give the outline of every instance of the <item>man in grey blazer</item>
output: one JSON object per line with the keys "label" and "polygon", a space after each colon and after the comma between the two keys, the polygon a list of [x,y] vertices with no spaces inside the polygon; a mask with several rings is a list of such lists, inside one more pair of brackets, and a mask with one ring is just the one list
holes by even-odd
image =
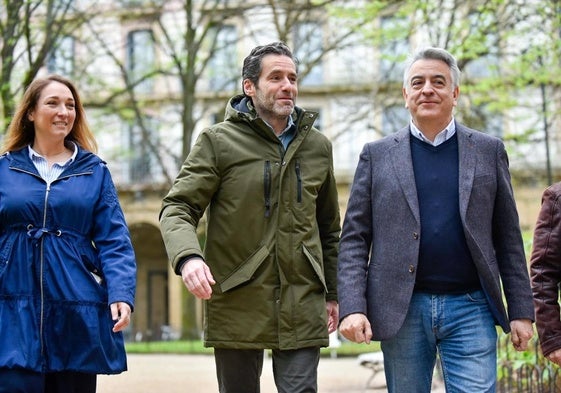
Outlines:
{"label": "man in grey blazer", "polygon": [[356,342],[381,341],[388,391],[392,393],[429,393],[437,352],[441,360],[446,390],[450,392],[495,392],[497,324],[510,333],[512,342],[517,351],[525,350],[533,332],[533,303],[518,216],[510,180],[507,155],[502,140],[468,128],[456,122],[453,115],[459,93],[460,70],[454,57],[441,48],[425,48],[414,54],[405,70],[403,95],[411,116],[410,125],[395,134],[365,145],[355,174],[341,236],[338,273],[338,288],[342,336]]}

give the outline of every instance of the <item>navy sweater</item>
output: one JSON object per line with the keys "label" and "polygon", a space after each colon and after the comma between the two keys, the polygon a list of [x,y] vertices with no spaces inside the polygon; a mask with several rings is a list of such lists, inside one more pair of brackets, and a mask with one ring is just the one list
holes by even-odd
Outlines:
{"label": "navy sweater", "polygon": [[459,167],[457,134],[439,146],[433,146],[411,136],[411,146],[413,165],[420,211],[421,229],[419,261],[416,278],[415,290],[428,293],[443,294],[465,293],[480,288],[479,278],[465,239],[459,211]]}

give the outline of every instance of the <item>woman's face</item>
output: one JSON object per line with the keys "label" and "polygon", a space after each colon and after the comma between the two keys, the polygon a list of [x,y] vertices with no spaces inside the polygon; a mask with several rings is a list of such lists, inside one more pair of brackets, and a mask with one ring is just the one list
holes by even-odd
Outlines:
{"label": "woman's face", "polygon": [[63,141],[67,135],[71,132],[76,117],[75,104],[74,98],[69,88],[63,84],[52,80],[43,90],[34,109],[29,115],[29,120],[34,123],[35,133],[35,138],[60,139]]}

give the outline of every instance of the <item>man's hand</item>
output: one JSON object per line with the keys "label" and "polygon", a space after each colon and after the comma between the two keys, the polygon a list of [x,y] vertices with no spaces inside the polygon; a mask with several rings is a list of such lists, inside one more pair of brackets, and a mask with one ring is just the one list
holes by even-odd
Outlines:
{"label": "man's hand", "polygon": [[336,301],[328,301],[326,304],[328,320],[328,333],[332,333],[333,332],[337,329],[338,321],[339,317],[338,304]]}
{"label": "man's hand", "polygon": [[360,313],[355,313],[347,316],[342,320],[339,329],[340,333],[346,338],[351,341],[358,343],[364,343],[369,344],[372,337],[372,333],[371,326],[367,318],[364,314]]}
{"label": "man's hand", "polygon": [[210,287],[216,283],[207,264],[200,258],[196,257],[188,260],[182,268],[181,272],[183,281],[187,289],[198,298],[206,300],[211,298],[212,292],[212,287]]}
{"label": "man's hand", "polygon": [[561,366],[561,349],[557,349],[545,357],[548,359],[548,360],[560,366]]}
{"label": "man's hand", "polygon": [[510,322],[511,332],[511,341],[514,347],[518,351],[523,351],[527,350],[529,341],[533,336],[534,332],[531,320],[525,319],[518,319]]}

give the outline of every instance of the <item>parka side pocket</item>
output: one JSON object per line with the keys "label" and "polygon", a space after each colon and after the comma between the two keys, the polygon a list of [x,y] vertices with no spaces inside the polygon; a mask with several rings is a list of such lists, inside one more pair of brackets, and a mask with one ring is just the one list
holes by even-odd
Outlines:
{"label": "parka side pocket", "polygon": [[1,276],[6,269],[8,265],[10,256],[12,251],[13,243],[13,239],[10,237],[5,237],[5,242],[0,248],[0,274]]}
{"label": "parka side pocket", "polygon": [[79,246],[77,251],[83,264],[85,268],[98,285],[105,285],[104,276],[101,267],[101,263],[94,250],[90,244]]}
{"label": "parka side pocket", "polygon": [[236,287],[250,280],[255,272],[266,258],[269,254],[269,250],[265,245],[255,252],[226,278],[226,279],[219,284],[220,289],[223,293]]}
{"label": "parka side pocket", "polygon": [[323,286],[326,293],[328,292],[324,274],[322,266],[320,264],[310,251],[308,249],[304,244],[303,246],[303,251],[312,266],[313,269],[320,281]]}

